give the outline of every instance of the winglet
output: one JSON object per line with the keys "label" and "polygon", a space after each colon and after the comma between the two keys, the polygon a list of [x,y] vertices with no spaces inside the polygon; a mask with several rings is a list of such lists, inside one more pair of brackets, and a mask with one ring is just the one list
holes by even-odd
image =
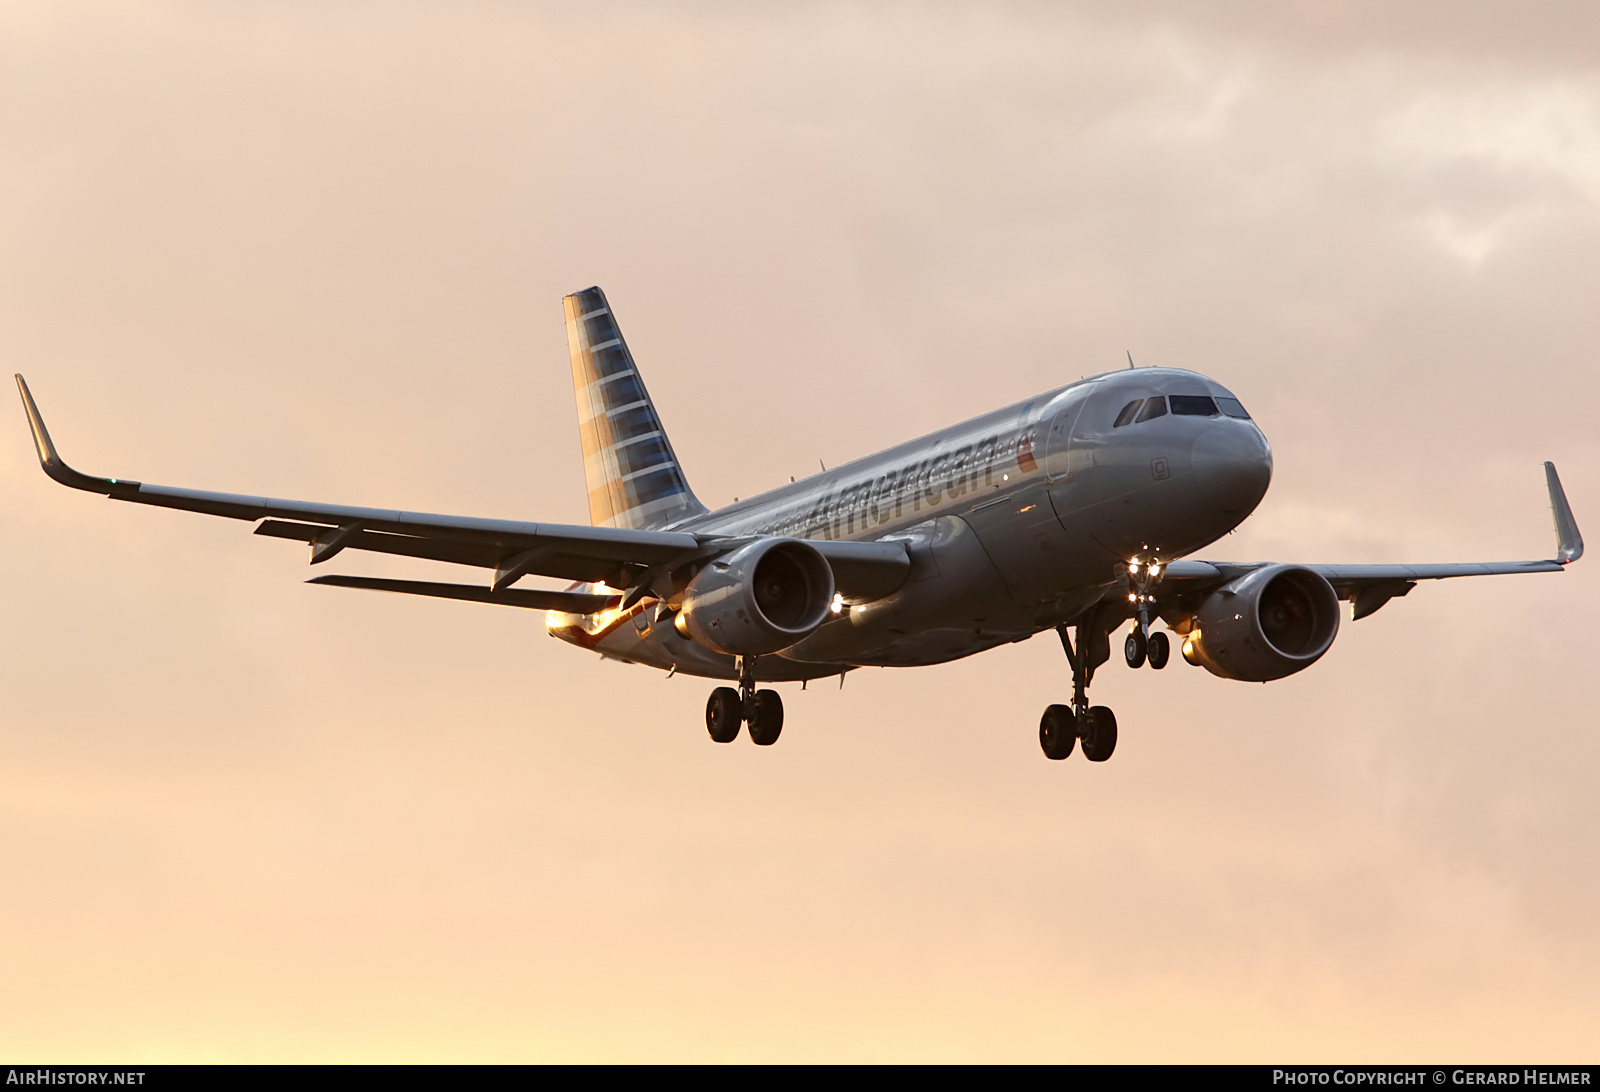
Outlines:
{"label": "winglet", "polygon": [[41,465],[47,475],[59,483],[70,487],[107,495],[123,492],[118,487],[127,486],[136,491],[140,483],[90,477],[70,468],[58,455],[37,407],[21,373],[15,376],[32,432]]}
{"label": "winglet", "polygon": [[1558,539],[1558,547],[1555,559],[1564,565],[1578,560],[1583,555],[1584,547],[1582,538],[1553,463],[1548,461],[1544,463],[1549,493]]}

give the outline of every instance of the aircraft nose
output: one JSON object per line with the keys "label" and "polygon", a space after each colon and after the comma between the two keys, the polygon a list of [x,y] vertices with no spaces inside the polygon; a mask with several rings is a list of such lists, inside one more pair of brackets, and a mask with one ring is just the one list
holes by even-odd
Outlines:
{"label": "aircraft nose", "polygon": [[1250,512],[1260,502],[1270,483],[1272,464],[1270,447],[1260,430],[1251,422],[1225,418],[1213,424],[1197,437],[1191,450],[1191,467],[1198,484],[1227,511]]}

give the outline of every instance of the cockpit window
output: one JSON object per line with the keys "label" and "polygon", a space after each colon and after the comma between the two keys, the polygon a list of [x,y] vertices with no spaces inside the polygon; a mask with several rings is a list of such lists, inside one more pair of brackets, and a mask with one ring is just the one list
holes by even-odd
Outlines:
{"label": "cockpit window", "polygon": [[1112,427],[1122,427],[1133,422],[1139,408],[1143,403],[1143,399],[1136,399],[1125,406],[1118,415]]}
{"label": "cockpit window", "polygon": [[1204,416],[1216,416],[1219,412],[1217,405],[1210,396],[1180,395],[1174,395],[1170,397],[1172,414],[1177,415]]}
{"label": "cockpit window", "polygon": [[1251,420],[1250,416],[1236,398],[1219,397],[1215,400],[1223,413],[1230,417],[1245,420]]}
{"label": "cockpit window", "polygon": [[1148,400],[1137,419],[1140,423],[1166,415],[1168,411],[1165,397],[1158,396]]}

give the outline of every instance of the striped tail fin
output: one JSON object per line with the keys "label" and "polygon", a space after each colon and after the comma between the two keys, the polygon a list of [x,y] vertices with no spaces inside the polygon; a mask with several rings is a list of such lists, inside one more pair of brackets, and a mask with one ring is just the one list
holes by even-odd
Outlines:
{"label": "striped tail fin", "polygon": [[706,511],[690,489],[602,290],[594,286],[563,298],[565,310],[592,525],[632,529],[658,529]]}

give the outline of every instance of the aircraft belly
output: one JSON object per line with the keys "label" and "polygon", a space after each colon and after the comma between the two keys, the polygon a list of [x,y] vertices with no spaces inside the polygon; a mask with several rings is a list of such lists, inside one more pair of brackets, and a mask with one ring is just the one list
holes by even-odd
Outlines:
{"label": "aircraft belly", "polygon": [[854,607],[804,640],[779,654],[783,658],[807,662],[826,661],[873,665],[907,666],[945,662],[1033,634],[1039,627],[1030,614],[1014,605],[990,558],[965,520],[944,515],[907,534],[913,564],[904,585],[888,597]]}
{"label": "aircraft belly", "polygon": [[1047,489],[1042,483],[1002,501],[974,511],[966,517],[1002,580],[1012,603],[1032,617],[1042,608],[1047,608],[1072,588],[1100,582],[1101,572],[1113,559],[1098,544],[1059,519]]}
{"label": "aircraft belly", "polygon": [[[611,659],[698,677],[730,681],[738,678],[734,657],[712,651],[681,635],[674,629],[669,615],[657,622],[654,618],[656,601],[646,600],[591,632],[576,624],[551,626],[552,635]],[[776,656],[763,656],[759,660],[758,679],[768,682],[794,681],[827,677],[848,668],[849,664],[788,662]],[[568,615],[562,617],[575,619],[580,616]]]}
{"label": "aircraft belly", "polygon": [[1033,633],[1014,635],[975,631],[969,628],[930,629],[905,635],[891,643],[861,650],[853,655],[853,661],[863,666],[902,667],[930,666],[966,657],[1003,644],[1024,639]]}

